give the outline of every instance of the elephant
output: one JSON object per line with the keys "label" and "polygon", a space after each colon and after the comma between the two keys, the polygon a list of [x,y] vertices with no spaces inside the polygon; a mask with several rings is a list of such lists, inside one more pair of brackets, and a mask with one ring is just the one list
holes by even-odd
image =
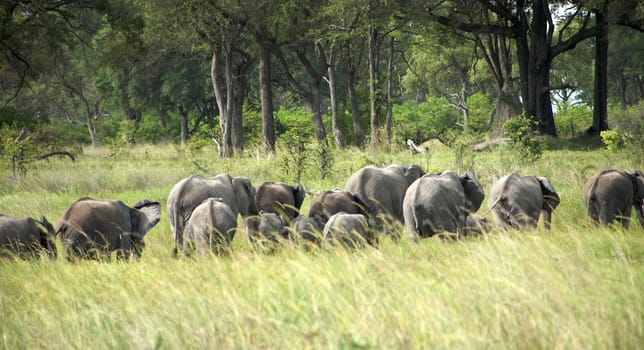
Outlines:
{"label": "elephant", "polygon": [[359,193],[351,193],[347,191],[325,191],[316,197],[311,204],[309,210],[309,217],[314,217],[319,216],[324,222],[328,221],[331,216],[339,212],[342,212],[356,214],[362,214],[369,218],[372,216],[373,208],[370,208],[366,200]]}
{"label": "elephant", "polygon": [[160,221],[161,203],[145,199],[141,200],[132,207],[127,206],[121,200],[97,200],[87,197],[77,200],[68,207],[59,221],[56,233],[63,245],[68,259],[79,257],[96,259],[107,257],[112,252],[116,251],[118,259],[139,258],[144,244],[144,235]]}
{"label": "elephant", "polygon": [[45,254],[51,258],[56,258],[57,253],[54,241],[55,233],[53,226],[47,220],[44,216],[41,216],[39,221],[29,217],[23,218],[16,218],[0,214],[0,256],[17,256],[22,258],[35,257],[36,255]]}
{"label": "elephant", "polygon": [[217,253],[223,253],[225,249],[229,248],[234,238],[237,225],[237,219],[231,208],[220,198],[208,198],[194,209],[184,228],[184,242],[183,251],[186,253],[193,249],[200,253],[211,251]]}
{"label": "elephant", "polygon": [[289,221],[293,219],[297,216],[305,197],[305,190],[301,184],[292,186],[282,182],[263,182],[256,187],[256,195],[255,199],[257,208],[260,211],[281,214]]}
{"label": "elephant", "polygon": [[290,227],[292,232],[291,235],[296,241],[300,240],[314,244],[318,244],[322,236],[322,231],[327,220],[324,220],[320,215],[308,216],[298,215],[291,223]]}
{"label": "elephant", "polygon": [[468,216],[479,209],[484,198],[484,191],[474,175],[467,172],[461,176],[451,171],[444,171],[438,174],[427,174],[415,181],[406,191],[403,204],[403,210],[404,222],[408,236],[413,242],[420,238],[428,238],[440,233],[454,233],[460,236],[464,236]]}
{"label": "elephant", "polygon": [[490,222],[486,217],[472,214],[467,216],[465,226],[465,231],[466,235],[477,234],[481,234],[490,232],[492,228]]}
{"label": "elephant", "polygon": [[372,227],[369,226],[368,219],[365,215],[361,214],[339,212],[333,215],[326,223],[323,230],[324,239],[334,244],[338,244],[344,247],[351,248],[362,248],[366,242],[377,247],[378,240]]}
{"label": "elephant", "polygon": [[534,176],[521,176],[516,174],[512,174],[507,176],[502,177],[494,182],[491,189],[489,207],[492,212],[495,223],[502,229],[514,228],[512,229],[536,228],[541,212],[543,215],[544,229],[550,230],[552,212],[556,209],[560,202],[559,196],[547,178]]}
{"label": "elephant", "polygon": [[282,215],[276,213],[260,211],[259,215],[246,218],[245,223],[248,242],[253,245],[267,243],[270,245],[274,245],[282,240],[290,239],[290,233],[287,227],[284,219]]}
{"label": "elephant", "polygon": [[426,173],[417,165],[413,165],[406,167],[395,164],[385,167],[379,167],[371,165],[362,168],[353,174],[348,180],[344,190],[353,194],[359,194],[367,203],[369,208],[374,208],[375,226],[381,228],[387,224],[397,221],[402,223],[403,217],[403,201],[407,188],[415,181]]}
{"label": "elephant", "polygon": [[177,256],[178,250],[183,248],[183,240],[184,228],[194,209],[208,198],[221,198],[222,202],[228,205],[237,219],[238,214],[244,217],[258,214],[255,199],[255,189],[252,185],[251,180],[245,177],[233,177],[228,174],[220,174],[211,178],[206,178],[200,175],[192,175],[175,184],[171,190],[167,202],[167,212],[174,239],[173,255]]}
{"label": "elephant", "polygon": [[631,206],[634,207],[641,226],[644,227],[644,175],[638,170],[633,173],[610,169],[602,171],[592,176],[586,181],[583,194],[585,206],[589,217],[596,222],[605,225],[612,223],[616,219],[620,221],[623,228],[628,229],[631,213]]}

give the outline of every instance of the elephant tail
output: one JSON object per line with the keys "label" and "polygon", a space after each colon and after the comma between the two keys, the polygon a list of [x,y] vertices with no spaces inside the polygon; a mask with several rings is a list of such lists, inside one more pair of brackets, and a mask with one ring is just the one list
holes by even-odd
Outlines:
{"label": "elephant tail", "polygon": [[177,258],[179,251],[183,245],[183,237],[184,221],[181,214],[179,210],[173,209],[174,211],[172,221],[172,225],[174,229],[174,241],[173,256]]}

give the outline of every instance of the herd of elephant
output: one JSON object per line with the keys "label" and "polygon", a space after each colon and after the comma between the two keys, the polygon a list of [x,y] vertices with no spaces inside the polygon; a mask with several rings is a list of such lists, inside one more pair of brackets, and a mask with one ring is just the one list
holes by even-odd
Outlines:
{"label": "herd of elephant", "polygon": [[[238,216],[242,216],[248,242],[255,246],[274,248],[284,242],[291,241],[317,245],[327,242],[356,248],[368,244],[377,245],[380,235],[397,235],[402,224],[411,241],[433,236],[457,237],[489,231],[492,227],[484,215],[476,215],[486,195],[476,177],[467,172],[461,176],[451,171],[427,174],[417,164],[406,167],[394,164],[384,167],[370,165],[360,169],[349,178],[343,191],[328,191],[315,195],[306,216],[299,213],[306,195],[302,184],[292,186],[282,182],[265,182],[254,186],[249,178],[221,174],[211,178],[193,174],[174,185],[167,199],[167,213],[173,235],[175,256],[207,252],[221,253],[230,250],[238,227]],[[147,199],[141,200],[131,207],[118,200],[108,201],[80,198],[67,208],[55,229],[46,219],[18,218],[0,215],[0,246],[2,255],[34,256],[43,252],[56,258],[56,239],[60,242],[68,259],[84,258],[103,259],[115,252],[118,258],[139,257],[144,246],[144,235],[160,221],[161,203]],[[489,208],[495,223],[501,230],[535,228],[541,215],[545,229],[550,229],[552,213],[560,203],[560,197],[547,178],[512,174],[494,180],[490,193]],[[603,225],[619,220],[624,228],[628,228],[632,207],[636,210],[640,223],[644,228],[644,176],[639,170],[632,173],[612,169],[599,172],[586,181],[583,194],[588,216]]]}

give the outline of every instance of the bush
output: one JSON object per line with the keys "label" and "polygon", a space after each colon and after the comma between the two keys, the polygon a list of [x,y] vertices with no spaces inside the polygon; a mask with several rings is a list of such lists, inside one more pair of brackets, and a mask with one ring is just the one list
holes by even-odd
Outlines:
{"label": "bush", "polygon": [[609,151],[617,151],[620,147],[621,149],[621,142],[619,133],[615,130],[604,130],[606,131],[601,131],[600,135],[603,143]]}
{"label": "bush", "polygon": [[519,163],[532,163],[540,158],[542,151],[541,145],[536,137],[534,130],[536,126],[536,122],[524,116],[517,116],[506,121],[503,126],[505,135],[510,139],[508,146],[515,154]]}
{"label": "bush", "polygon": [[444,143],[449,143],[455,134],[448,132],[461,128],[456,124],[459,116],[457,111],[448,106],[448,102],[444,99],[440,98],[417,104],[410,101],[400,105],[394,105],[393,116],[394,132],[393,143],[404,145],[407,139],[413,140],[416,144],[420,144],[427,140],[436,138],[440,140]]}
{"label": "bush", "polygon": [[585,106],[573,106],[560,111],[555,116],[555,121],[557,128],[558,134],[563,137],[568,137],[572,138],[576,136],[577,133],[586,129],[590,125],[592,125],[593,114],[592,110]]}

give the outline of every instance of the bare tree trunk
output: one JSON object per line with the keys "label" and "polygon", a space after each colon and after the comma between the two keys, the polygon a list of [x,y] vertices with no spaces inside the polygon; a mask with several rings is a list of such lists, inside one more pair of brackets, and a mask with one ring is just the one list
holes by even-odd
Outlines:
{"label": "bare tree trunk", "polygon": [[385,133],[385,137],[387,145],[391,146],[392,142],[392,134],[393,96],[392,98],[393,90],[393,78],[394,56],[394,47],[395,39],[393,36],[390,38],[389,53],[390,53],[387,66],[387,91],[386,112]]}
{"label": "bare tree trunk", "polygon": [[330,100],[331,104],[332,120],[332,131],[337,150],[338,149],[342,149],[344,146],[344,139],[341,131],[339,125],[339,117],[337,95],[335,70],[334,61],[334,45],[332,42],[327,59],[327,65],[328,79]]}
{"label": "bare tree trunk", "polygon": [[271,75],[270,48],[270,43],[263,39],[260,34],[256,34],[256,39],[259,46],[259,75],[260,93],[262,120],[262,141],[264,150],[271,152],[275,151],[275,133],[273,109],[272,88],[270,79]]}
{"label": "bare tree trunk", "polygon": [[608,66],[608,48],[609,44],[608,33],[608,25],[602,10],[595,13],[597,23],[602,28],[601,32],[595,39],[596,44],[595,46],[594,95],[593,122],[592,126],[588,131],[592,134],[599,134],[601,131],[608,130],[607,113],[608,108],[607,104],[608,84],[607,70]]}
{"label": "bare tree trunk", "polygon": [[228,107],[225,101],[223,90],[223,83],[218,73],[221,65],[220,53],[214,48],[211,65],[211,78],[219,112],[219,123],[222,134],[222,138],[219,143],[220,147],[219,148],[220,152],[219,157],[223,157],[227,155],[227,144],[225,140],[230,134],[230,126],[228,120]]}
{"label": "bare tree trunk", "polygon": [[380,93],[378,90],[378,63],[379,59],[378,54],[378,30],[374,28],[369,29],[368,42],[369,51],[368,60],[369,71],[370,111],[371,143],[371,145],[376,149],[380,148],[382,143],[380,131],[381,120],[380,115]]}
{"label": "bare tree trunk", "polygon": [[348,91],[351,107],[352,118],[354,135],[354,142],[356,146],[361,147],[364,141],[364,137],[361,126],[361,121],[360,114],[359,105],[355,90],[355,71],[353,71],[348,74]]}
{"label": "bare tree trunk", "polygon": [[181,131],[181,145],[184,146],[187,144],[188,140],[188,114],[187,110],[184,105],[185,104],[180,104],[179,107],[180,123]]}

